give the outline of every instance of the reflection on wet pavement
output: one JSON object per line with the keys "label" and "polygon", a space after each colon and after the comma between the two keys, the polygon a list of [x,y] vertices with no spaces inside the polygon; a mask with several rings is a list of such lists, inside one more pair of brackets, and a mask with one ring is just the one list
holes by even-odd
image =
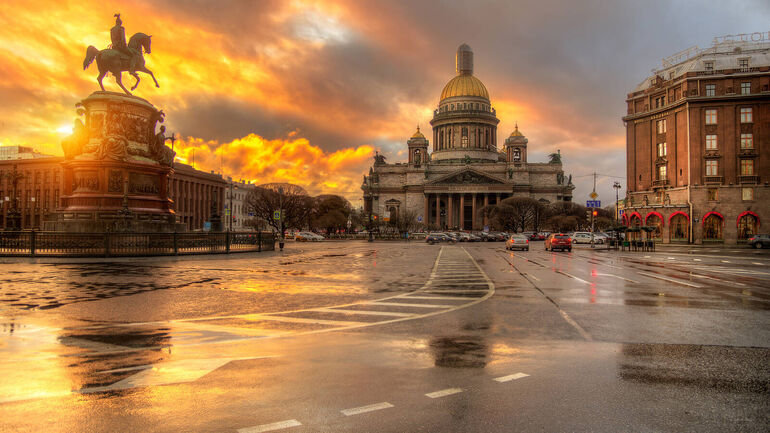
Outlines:
{"label": "reflection on wet pavement", "polygon": [[465,368],[481,368],[485,367],[488,361],[488,347],[483,338],[475,335],[463,335],[465,336],[441,337],[433,338],[430,343],[434,358],[436,367]]}

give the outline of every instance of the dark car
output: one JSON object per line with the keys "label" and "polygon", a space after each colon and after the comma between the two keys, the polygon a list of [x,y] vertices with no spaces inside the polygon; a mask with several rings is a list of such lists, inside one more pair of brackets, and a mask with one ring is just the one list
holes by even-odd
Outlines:
{"label": "dark car", "polygon": [[766,248],[770,247],[770,235],[766,234],[758,234],[751,237],[747,240],[747,244],[755,249]]}
{"label": "dark car", "polygon": [[450,243],[456,243],[456,239],[446,234],[442,233],[430,233],[425,238],[427,243],[431,245],[435,243],[445,242]]}
{"label": "dark car", "polygon": [[557,249],[562,250],[566,250],[571,252],[572,248],[572,240],[569,235],[562,233],[553,233],[546,238],[545,243],[545,250],[548,251],[548,250],[553,251]]}

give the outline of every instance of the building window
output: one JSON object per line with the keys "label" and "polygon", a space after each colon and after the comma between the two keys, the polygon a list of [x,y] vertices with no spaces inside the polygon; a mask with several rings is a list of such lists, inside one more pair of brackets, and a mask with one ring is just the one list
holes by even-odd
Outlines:
{"label": "building window", "polygon": [[715,96],[716,85],[714,84],[706,84],[705,87],[705,92],[707,97],[711,97]]}
{"label": "building window", "polygon": [[717,136],[715,135],[706,135],[706,150],[717,150]]}
{"label": "building window", "polygon": [[747,201],[753,200],[754,199],[753,188],[742,188],[742,200]]}
{"label": "building window", "polygon": [[742,133],[741,135],[740,148],[743,149],[752,149],[754,148],[753,143],[753,134],[751,133]]}
{"label": "building window", "polygon": [[664,143],[658,143],[657,146],[657,153],[658,157],[663,157],[667,156],[667,146],[666,142],[662,142]]}
{"label": "building window", "polygon": [[754,175],[754,161],[750,159],[742,159],[741,162],[741,175],[748,176]]}
{"label": "building window", "polygon": [[715,109],[708,109],[706,110],[705,111],[705,117],[706,123],[707,125],[712,124],[717,124],[717,110]]}
{"label": "building window", "polygon": [[749,64],[749,59],[739,59],[738,61],[738,65],[742,72],[748,72]]}
{"label": "building window", "polygon": [[[740,217],[738,224],[738,240],[745,240],[757,234],[759,226],[759,221],[753,214],[747,214]],[[750,188],[745,188],[751,190]]]}
{"label": "building window", "polygon": [[707,160],[706,163],[706,176],[717,176],[718,174],[718,161],[716,160]]}
{"label": "building window", "polygon": [[664,119],[656,122],[657,132],[658,134],[662,134],[667,132],[667,128],[666,119]]}
{"label": "building window", "polygon": [[753,121],[753,117],[752,108],[750,107],[742,107],[744,108],[740,108],[740,119],[741,123],[752,123]]}
{"label": "building window", "polygon": [[744,95],[749,95],[751,92],[751,83],[749,82],[742,82],[741,85],[741,94]]}
{"label": "building window", "polygon": [[712,61],[704,61],[704,66],[705,70],[710,72],[714,70],[714,62]]}
{"label": "building window", "polygon": [[658,180],[666,180],[666,165],[662,165],[658,167]]}
{"label": "building window", "polygon": [[703,225],[703,234],[704,240],[708,240],[717,241],[722,240],[722,231],[723,221],[720,216],[715,214],[711,214],[704,220]]}
{"label": "building window", "polygon": [[718,201],[718,188],[708,188],[707,191],[708,201]]}

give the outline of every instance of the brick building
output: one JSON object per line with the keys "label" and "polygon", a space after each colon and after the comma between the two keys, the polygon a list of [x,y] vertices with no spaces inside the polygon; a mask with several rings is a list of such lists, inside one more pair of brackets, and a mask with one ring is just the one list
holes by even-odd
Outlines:
{"label": "brick building", "polygon": [[[23,148],[14,152],[13,148],[19,146],[2,146],[0,152],[5,157],[0,160],[0,229],[7,227],[9,214],[15,208],[21,214],[21,229],[40,229],[44,220],[60,205],[63,157],[45,155]],[[170,197],[174,202],[174,208],[178,221],[186,225],[187,230],[203,230],[204,222],[210,219],[212,203],[216,203],[217,211],[224,221],[225,192],[229,184],[221,175],[194,169],[189,165],[175,163],[173,172],[169,180]],[[14,192],[13,183],[16,177],[16,187]]]}
{"label": "brick building", "polygon": [[740,243],[760,230],[761,223],[770,224],[770,76],[770,34],[761,34],[761,41],[755,42],[723,39],[707,49],[691,48],[663,60],[663,66],[627,95],[627,115],[623,118],[627,131],[627,198],[623,206],[625,223],[634,226],[645,225],[655,227],[652,237],[662,242],[705,243]]}
{"label": "brick building", "polygon": [[362,184],[365,211],[387,218],[394,218],[404,211],[416,213],[424,226],[432,228],[458,228],[462,230],[481,230],[489,223],[482,210],[485,206],[497,204],[508,197],[530,197],[545,203],[571,200],[574,187],[564,174],[560,154],[554,154],[549,162],[535,163],[527,161],[528,140],[517,128],[504,140],[503,149],[498,149],[497,125],[499,121],[485,85],[473,75],[473,52],[464,44],[458,48],[456,56],[456,76],[450,79],[443,89],[432,119],[432,152],[428,153],[429,141],[418,128],[407,142],[408,160],[402,163],[386,163],[384,157],[377,155],[374,164]]}

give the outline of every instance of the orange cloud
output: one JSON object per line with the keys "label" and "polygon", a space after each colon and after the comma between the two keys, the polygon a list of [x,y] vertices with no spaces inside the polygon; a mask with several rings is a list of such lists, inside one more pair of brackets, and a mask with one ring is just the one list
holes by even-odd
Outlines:
{"label": "orange cloud", "polygon": [[288,182],[302,186],[312,195],[326,193],[342,195],[355,204],[360,195],[361,175],[368,167],[374,154],[374,148],[369,145],[362,145],[355,148],[347,148],[328,153],[316,146],[312,145],[304,138],[291,138],[287,140],[267,140],[255,134],[225,143],[213,142],[190,137],[175,144],[178,160],[188,164],[194,164],[197,169],[220,171],[237,179],[243,179],[258,184],[274,182]]}

